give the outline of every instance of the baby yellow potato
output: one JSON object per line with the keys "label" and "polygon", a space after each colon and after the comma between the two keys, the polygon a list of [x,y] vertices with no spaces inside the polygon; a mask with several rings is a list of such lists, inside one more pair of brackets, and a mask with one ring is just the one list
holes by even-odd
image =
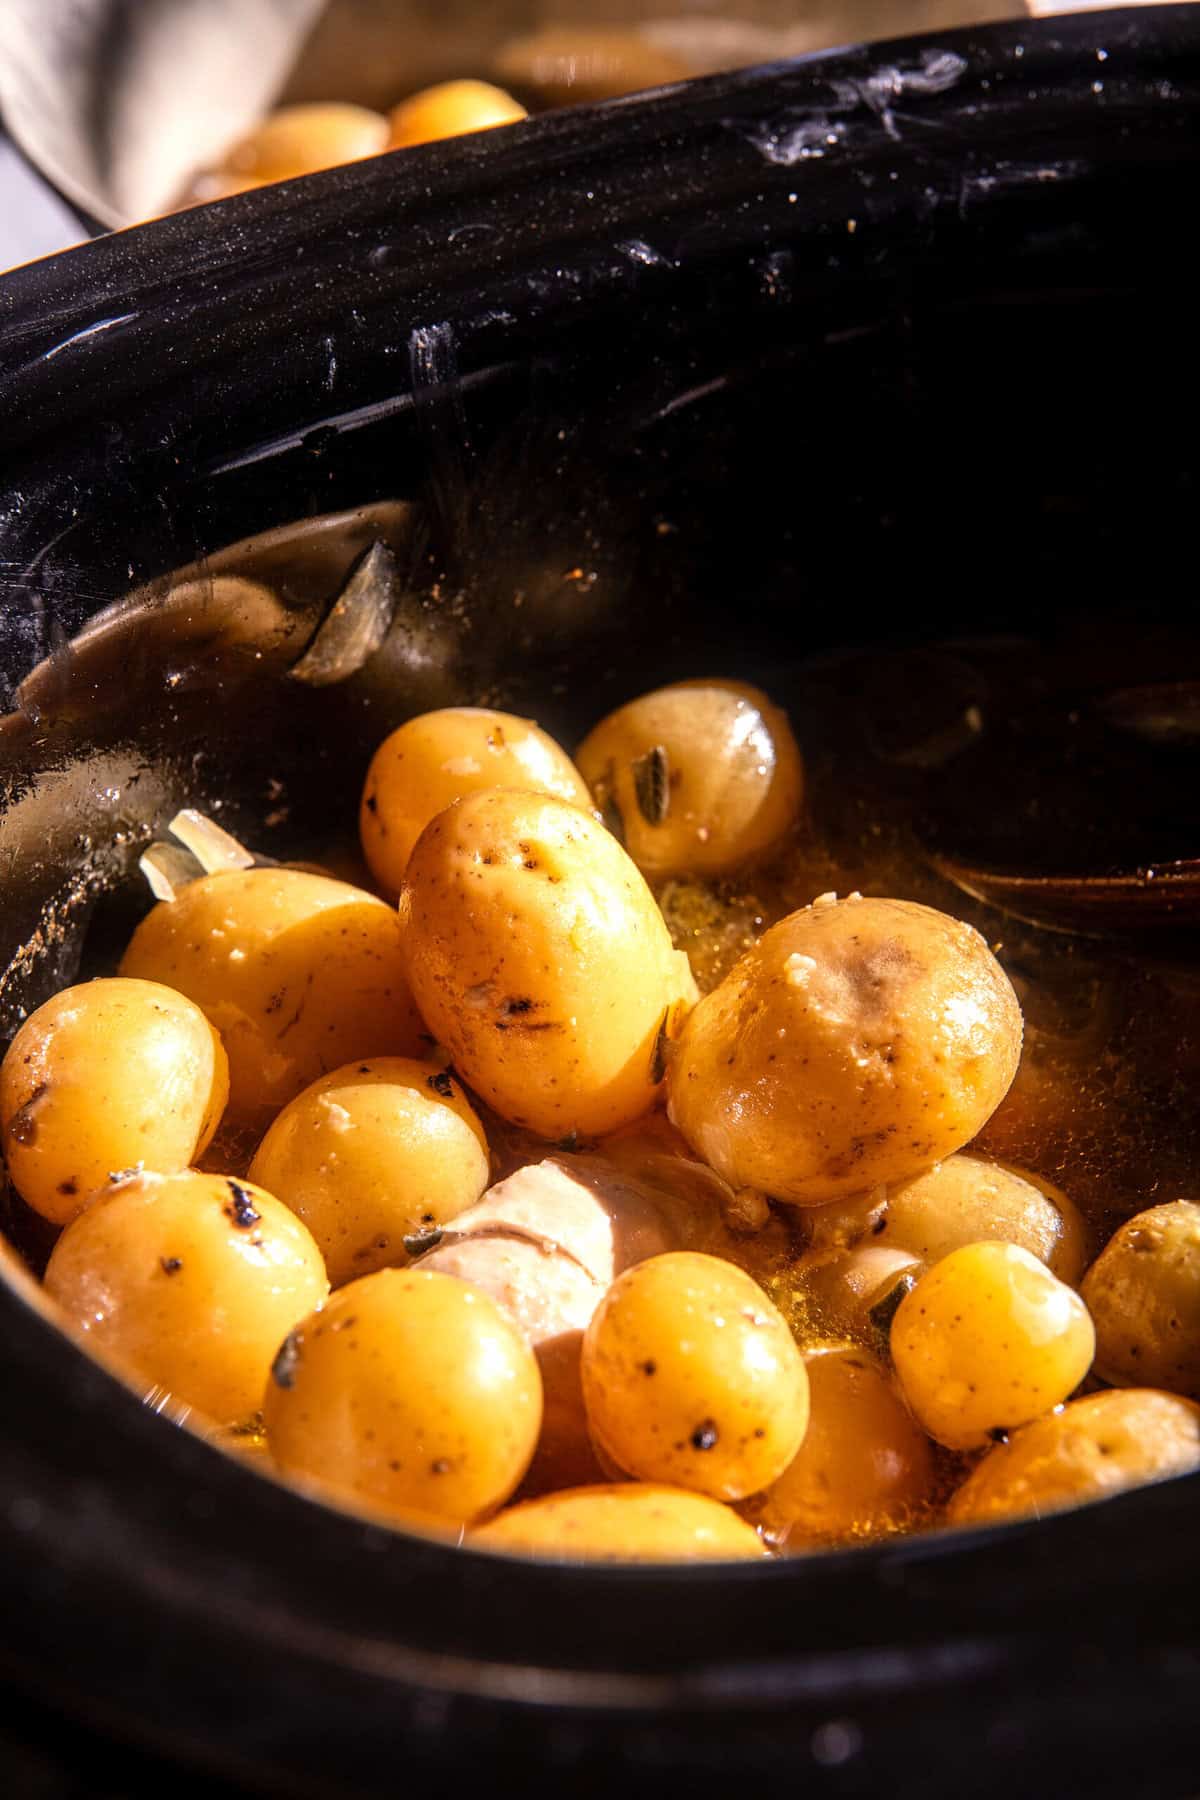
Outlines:
{"label": "baby yellow potato", "polygon": [[393,910],[375,895],[328,877],[282,866],[212,873],[188,885],[171,901],[157,904],[137,929],[121,963],[121,974],[160,981],[193,999],[221,1034],[230,1062],[230,1122],[262,1125],[312,1080],[354,1058],[388,1055],[420,1056],[430,1046],[404,974],[400,924]]}
{"label": "baby yellow potato", "polygon": [[552,1141],[614,1130],[650,1110],[661,1088],[665,1047],[697,992],[685,954],[675,950],[645,881],[610,833],[588,814],[553,797],[495,788],[466,797],[438,815],[423,832],[411,858],[400,905],[412,989],[422,1014],[465,1080],[501,1116]]}
{"label": "baby yellow potato", "polygon": [[802,760],[786,716],[759,690],[747,684],[712,680],[681,682],[644,695],[615,711],[598,725],[579,748],[576,760],[603,814],[609,818],[636,863],[651,880],[682,875],[717,875],[742,867],[780,840],[799,815],[803,784]]}
{"label": "baby yellow potato", "polygon": [[1021,1429],[1010,1441],[991,1450],[955,1495],[947,1519],[953,1525],[979,1525],[1021,1516],[1041,1516],[1099,1500],[1122,1490],[1200,1469],[1200,1406],[1177,1396],[1146,1388],[1094,1393]]}
{"label": "baby yellow potato", "polygon": [[36,1010],[19,1029],[0,1067],[0,1139],[11,1180],[23,1199],[46,1219],[62,1224],[74,1217],[112,1174],[140,1164],[167,1173],[183,1169],[204,1151],[224,1110],[229,1088],[228,1062],[219,1037],[198,1005],[155,981],[108,977],[65,989]]}
{"label": "baby yellow potato", "polygon": [[875,1228],[874,1243],[905,1249],[930,1265],[962,1246],[987,1240],[1020,1244],[1069,1285],[1077,1285],[1086,1261],[1086,1231],[1080,1214],[1063,1193],[1040,1180],[966,1154],[956,1154],[910,1181],[888,1187],[885,1211]]}
{"label": "baby yellow potato", "polygon": [[560,1561],[591,1560],[610,1562],[675,1562],[761,1558],[767,1553],[755,1530],[726,1506],[697,1494],[669,1486],[635,1483],[576,1488],[540,1497],[511,1508],[471,1534],[468,1545]]}
{"label": "baby yellow potato", "polygon": [[355,104],[336,102],[314,102],[281,107],[269,115],[224,155],[224,173],[252,177],[257,182],[281,181],[378,154],[388,148],[389,122],[383,115]]}
{"label": "baby yellow potato", "polygon": [[783,1473],[802,1443],[808,1420],[808,1383],[804,1361],[782,1316],[752,1278],[725,1260],[693,1252],[669,1252],[633,1266],[613,1283],[585,1332],[581,1369],[589,1424],[599,1450],[619,1468],[641,1480],[688,1488],[721,1500],[738,1500],[763,1489]]}
{"label": "baby yellow potato", "polygon": [[805,1356],[811,1406],[808,1429],[799,1451],[783,1474],[751,1504],[753,1517],[775,1542],[792,1547],[876,1536],[914,1527],[929,1510],[936,1481],[931,1445],[903,1403],[882,1367],[863,1349],[840,1345]]}
{"label": "baby yellow potato", "polygon": [[393,109],[390,115],[390,135],[387,148],[398,149],[518,122],[528,116],[525,108],[503,89],[478,79],[459,79],[441,83],[418,92]]}
{"label": "baby yellow potato", "polygon": [[796,1205],[813,1206],[915,1175],[968,1142],[1004,1096],[1020,1060],[1021,1013],[1010,983],[980,935],[967,924],[914,902],[826,895],[769,930],[689,1016],[669,1070],[669,1116],[695,1151],[735,1188],[750,1187]]}
{"label": "baby yellow potato", "polygon": [[984,1445],[992,1433],[1023,1425],[1065,1401],[1090,1369],[1095,1345],[1093,1326],[1083,1301],[1026,1249],[1011,1243],[987,1242],[956,1249],[935,1265],[900,1303],[891,1327],[891,1353],[904,1395],[921,1425],[939,1442],[955,1450]]}
{"label": "baby yellow potato", "polygon": [[499,787],[546,793],[586,809],[592,805],[587,786],[564,751],[534,723],[504,712],[457,706],[419,715],[398,728],[377,749],[368,770],[360,808],[360,832],[363,850],[373,877],[386,892],[398,895],[414,845],[425,826],[442,810],[467,794]]}
{"label": "baby yellow potato", "polygon": [[1200,1204],[1182,1199],[1141,1212],[1118,1229],[1085,1276],[1082,1292],[1095,1322],[1097,1337],[1097,1370],[1106,1380],[1121,1385],[1148,1383],[1200,1400]]}
{"label": "baby yellow potato", "polygon": [[249,1176],[280,1197],[306,1224],[321,1248],[333,1286],[407,1259],[405,1240],[430,1233],[475,1203],[489,1181],[489,1157],[483,1128],[458,1083],[440,1063],[392,1056],[347,1064],[312,1083],[280,1113],[256,1152]]}
{"label": "baby yellow potato", "polygon": [[251,1182],[193,1171],[164,1175],[145,1173],[114,1183],[68,1226],[53,1251],[45,1276],[45,1287],[90,1349],[134,1380],[164,1388],[220,1425],[240,1422],[257,1410],[278,1345],[296,1323],[324,1301],[329,1288],[320,1254],[307,1228],[279,1201]]}
{"label": "baby yellow potato", "polygon": [[263,1408],[270,1450],[284,1472],[319,1483],[336,1496],[413,1520],[453,1525],[475,1522],[504,1503],[518,1486],[534,1452],[542,1416],[541,1381],[533,1352],[490,1297],[463,1281],[438,1273],[385,1269],[352,1282],[334,1294],[325,1308],[293,1332],[276,1359]]}

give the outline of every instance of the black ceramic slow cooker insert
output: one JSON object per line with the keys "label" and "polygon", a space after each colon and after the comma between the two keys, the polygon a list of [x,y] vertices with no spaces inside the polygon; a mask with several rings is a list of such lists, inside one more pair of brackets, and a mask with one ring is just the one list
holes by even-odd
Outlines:
{"label": "black ceramic slow cooker insert", "polygon": [[[786,689],[788,669],[850,642],[918,643],[950,633],[1129,642],[1143,667],[1169,642],[1173,677],[1200,675],[1192,633],[1198,379],[1191,238],[1199,151],[1200,7],[1178,5],[952,35],[747,72],[343,169],[118,235],[10,276],[0,288],[0,830],[5,1028],[119,936],[138,901],[136,857],[181,803],[215,807],[232,830],[261,834],[268,789],[289,797],[270,848],[282,856],[347,816],[372,745],[413,709],[458,697],[532,708],[560,729],[657,680],[720,669]],[[457,1791],[472,1774],[503,1791],[713,1792],[756,1779],[771,1793],[1180,1795],[1195,1791],[1200,1693],[1195,1476],[1047,1521],[765,1565],[653,1570],[525,1565],[411,1539],[320,1508],[227,1460],[141,1405],[58,1334],[17,1286],[0,1285],[0,1659],[12,1694],[4,1726],[41,1769],[103,1740],[230,1783],[308,1796]],[[346,680],[318,689],[288,678],[323,603],[311,581],[281,579],[274,620],[162,603],[165,574],[279,525],[395,500],[406,592],[385,647]],[[95,620],[141,587],[134,610]]]}

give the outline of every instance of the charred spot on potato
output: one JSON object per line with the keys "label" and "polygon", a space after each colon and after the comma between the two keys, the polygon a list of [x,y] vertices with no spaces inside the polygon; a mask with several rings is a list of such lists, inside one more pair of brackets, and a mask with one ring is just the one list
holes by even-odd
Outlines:
{"label": "charred spot on potato", "polygon": [[441,1228],[435,1227],[431,1229],[426,1229],[405,1236],[402,1241],[405,1252],[411,1257],[415,1259],[436,1248],[442,1241],[445,1234]]}
{"label": "charred spot on potato", "polygon": [[230,1204],[224,1208],[226,1215],[238,1229],[245,1230],[260,1222],[261,1215],[254,1205],[250,1192],[242,1184],[230,1178],[226,1184],[232,1197]]}
{"label": "charred spot on potato", "polygon": [[271,1378],[277,1386],[283,1389],[290,1389],[294,1387],[301,1356],[302,1333],[298,1329],[289,1333],[283,1341],[271,1365]]}
{"label": "charred spot on potato", "polygon": [[35,1109],[47,1092],[47,1083],[40,1083],[32,1092],[27,1099],[12,1116],[8,1123],[7,1133],[13,1143],[24,1148],[32,1147],[36,1143],[38,1131]]}
{"label": "charred spot on potato", "polygon": [[532,1033],[552,1032],[563,1030],[561,1021],[536,1019],[529,1016],[536,1011],[539,1003],[529,996],[509,996],[501,1000],[497,1008],[498,1015],[493,1022],[496,1029],[500,1031],[516,1029]]}

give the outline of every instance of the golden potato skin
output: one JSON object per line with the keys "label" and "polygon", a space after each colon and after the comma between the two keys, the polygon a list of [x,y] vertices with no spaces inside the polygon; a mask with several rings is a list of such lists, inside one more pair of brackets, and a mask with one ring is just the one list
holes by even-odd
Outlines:
{"label": "golden potato skin", "polygon": [[814,1206],[915,1175],[968,1142],[1003,1097],[1018,1066],[1022,1033],[1021,1011],[1008,979],[975,929],[932,909],[902,900],[823,897],[770,929],[689,1016],[669,1069],[669,1114],[692,1148],[735,1188],[753,1187],[795,1205]]}
{"label": "golden potato skin", "polygon": [[440,83],[420,91],[392,109],[389,119],[390,133],[387,149],[399,149],[519,122],[528,116],[525,108],[503,89],[482,80],[463,78]]}
{"label": "golden potato skin", "polygon": [[1082,1292],[1095,1322],[1097,1337],[1097,1371],[1107,1380],[1120,1385],[1152,1384],[1200,1400],[1200,1204],[1182,1199],[1143,1211],[1118,1228],[1085,1277]]}
{"label": "golden potato skin", "polygon": [[715,680],[681,682],[641,696],[607,716],[577,750],[577,763],[604,815],[615,809],[624,842],[635,862],[651,880],[681,875],[718,875],[743,867],[777,842],[798,819],[803,789],[803,766],[787,717],[758,689],[747,684]]}
{"label": "golden potato skin", "polygon": [[206,1148],[225,1108],[229,1086],[227,1057],[217,1032],[193,1001],[157,982],[112,977],[77,985],[55,995],[23,1023],[0,1066],[0,1138],[12,1183],[29,1205],[53,1223],[67,1223],[114,1173],[141,1164],[166,1173],[183,1169]]}
{"label": "golden potato skin", "polygon": [[409,1260],[403,1241],[443,1226],[479,1198],[489,1180],[489,1157],[483,1128],[459,1085],[440,1062],[383,1056],[345,1065],[312,1083],[277,1116],[254,1156],[249,1177],[280,1197],[308,1226],[324,1255],[331,1283],[336,1287],[360,1275]]}
{"label": "golden potato skin", "polygon": [[785,1470],[802,1443],[809,1418],[808,1382],[803,1359],[783,1318],[750,1275],[719,1258],[683,1251],[669,1252],[633,1266],[613,1283],[585,1331],[581,1369],[589,1425],[599,1450],[619,1468],[641,1480],[685,1488],[722,1500],[737,1500],[764,1489]]}
{"label": "golden potato skin", "polygon": [[981,1525],[1024,1516],[1040,1516],[1095,1501],[1126,1489],[1200,1468],[1200,1408],[1193,1402],[1156,1390],[1131,1388],[1092,1394],[1024,1427],[1007,1442],[988,1452],[951,1501],[947,1522],[957,1525]]}
{"label": "golden potato skin", "polygon": [[46,1288],[90,1350],[144,1384],[158,1384],[220,1425],[239,1422],[256,1411],[278,1345],[298,1321],[323,1302],[329,1289],[320,1253],[305,1226],[273,1196],[247,1181],[190,1171],[171,1174],[139,1174],[104,1191],[67,1227],[52,1253],[45,1277]]}
{"label": "golden potato skin", "polygon": [[424,1018],[464,1079],[501,1116],[549,1140],[611,1131],[650,1110],[660,1092],[664,1035],[669,1037],[697,992],[685,954],[675,950],[645,881],[616,841],[591,815],[552,797],[498,788],[468,796],[442,812],[427,826],[413,852],[400,904],[412,990]]}
{"label": "golden potato skin", "polygon": [[314,102],[277,108],[225,153],[222,173],[242,175],[256,182],[282,181],[381,153],[388,147],[389,125],[383,115],[352,103]]}
{"label": "golden potato skin", "polygon": [[541,1382],[534,1353],[488,1295],[450,1275],[387,1268],[350,1283],[332,1296],[326,1308],[297,1327],[276,1359],[263,1406],[270,1451],[283,1472],[318,1483],[335,1498],[442,1526],[475,1522],[508,1500],[526,1470],[536,1445],[542,1414]]}
{"label": "golden potato skin", "polygon": [[379,887],[394,896],[399,893],[411,853],[422,830],[438,813],[467,794],[498,787],[543,792],[588,810],[592,804],[587,786],[566,753],[533,722],[508,713],[480,708],[458,707],[437,710],[414,717],[388,736],[376,751],[367,772],[360,808],[360,834],[364,855]]}
{"label": "golden potato skin", "polygon": [[283,866],[211,874],[188,885],[172,902],[160,902],[139,925],[122,960],[121,973],[160,981],[195,1000],[222,1036],[230,1066],[230,1121],[265,1124],[310,1081],[352,1059],[388,1054],[418,1056],[429,1047],[404,974],[400,925],[393,910],[377,897],[329,877]]}
{"label": "golden potato skin", "polygon": [[755,1530],[729,1508],[698,1494],[667,1486],[636,1482],[576,1488],[540,1497],[510,1508],[469,1536],[468,1547],[505,1551],[558,1561],[655,1562],[762,1559],[767,1553]]}
{"label": "golden potato skin", "polygon": [[905,1249],[930,1265],[968,1243],[1001,1240],[1022,1245],[1069,1285],[1077,1285],[1086,1262],[1086,1231],[1080,1214],[1063,1193],[1044,1182],[974,1156],[958,1153],[909,1181],[888,1188],[885,1212],[872,1240],[877,1244]]}
{"label": "golden potato skin", "polygon": [[1084,1302],[1027,1250],[1013,1243],[975,1243],[953,1251],[935,1265],[900,1303],[891,1327],[890,1350],[902,1391],[918,1421],[934,1439],[953,1450],[983,1446],[993,1432],[1021,1426],[1065,1401],[1091,1368],[1096,1336]]}
{"label": "golden potato skin", "polygon": [[777,1543],[792,1548],[873,1537],[915,1527],[928,1512],[935,1486],[935,1469],[930,1442],[910,1414],[883,1368],[864,1349],[839,1345],[806,1355],[811,1407],[808,1429],[799,1451],[783,1474],[749,1505],[750,1515]]}

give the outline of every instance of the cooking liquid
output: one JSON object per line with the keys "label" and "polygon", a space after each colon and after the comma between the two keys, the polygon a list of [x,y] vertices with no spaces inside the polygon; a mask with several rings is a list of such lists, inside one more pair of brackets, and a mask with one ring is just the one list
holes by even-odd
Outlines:
{"label": "cooking liquid", "polygon": [[[1066,1192],[1089,1221],[1094,1256],[1119,1222],[1150,1205],[1198,1193],[1192,1174],[1200,1164],[1200,1110],[1193,1101],[1200,1068],[1200,974],[1191,943],[1178,934],[1098,939],[1022,922],[980,902],[937,872],[929,845],[945,832],[945,817],[989,810],[999,822],[1036,820],[1045,797],[1036,756],[1025,789],[1008,778],[1009,763],[987,776],[986,748],[1008,721],[1066,686],[1065,671],[1023,645],[1005,644],[890,653],[858,652],[801,669],[783,686],[776,671],[773,696],[787,705],[806,762],[806,813],[796,832],[759,865],[724,880],[671,879],[655,890],[675,943],[688,953],[701,993],[709,992],[764,930],[824,892],[912,899],[968,920],[980,930],[1012,979],[1026,1019],[1022,1063],[1010,1092],[970,1149],[1046,1177]],[[822,1317],[801,1276],[807,1233],[804,1209],[775,1205],[764,1226],[732,1236],[725,1250],[767,1288],[806,1350],[845,1340],[845,1332]],[[479,1107],[492,1151],[496,1179],[547,1153],[548,1146]],[[7,1188],[0,1226],[39,1271],[56,1235]],[[974,1459],[936,1449],[939,1483],[921,1515],[893,1518],[887,1530],[901,1532],[936,1523],[941,1505]],[[200,1162],[203,1169],[244,1175],[257,1144],[245,1131],[223,1126]],[[341,877],[369,887],[355,841],[342,837],[300,852]],[[217,1441],[237,1454],[262,1451],[261,1433],[250,1420],[241,1432],[222,1432]],[[1060,869],[1077,867],[1079,844],[1051,836]],[[663,1120],[665,1151],[686,1151]],[[1060,710],[1067,737],[1076,717],[1065,699]],[[886,1356],[881,1332],[865,1347]],[[1037,854],[1047,857],[1045,829]]]}

